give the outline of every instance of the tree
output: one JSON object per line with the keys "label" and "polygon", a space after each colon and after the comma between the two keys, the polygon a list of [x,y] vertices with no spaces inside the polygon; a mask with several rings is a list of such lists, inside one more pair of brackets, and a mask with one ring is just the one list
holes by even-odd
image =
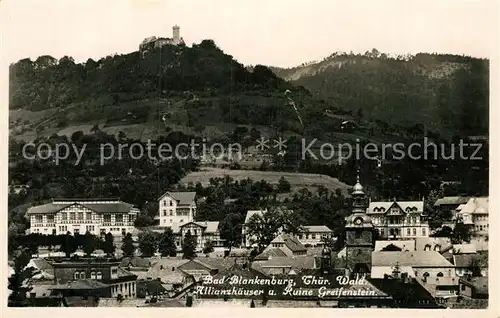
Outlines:
{"label": "tree", "polygon": [[8,306],[14,307],[23,306],[27,296],[26,294],[33,288],[30,285],[32,277],[37,274],[37,270],[32,267],[27,267],[31,258],[29,250],[25,248],[20,248],[15,251],[14,260],[14,272],[8,279],[8,289],[12,291],[8,298]]}
{"label": "tree", "polygon": [[133,243],[133,239],[131,233],[127,233],[123,239],[122,242],[122,246],[121,248],[125,257],[132,257],[134,254],[136,248],[135,247]]}
{"label": "tree", "polygon": [[94,234],[93,236],[88,230],[83,237],[83,243],[82,245],[84,253],[88,256],[92,256],[90,255],[96,250],[98,242]]}
{"label": "tree", "polygon": [[62,251],[65,253],[66,257],[70,257],[72,253],[76,252],[76,251],[78,247],[75,237],[71,235],[72,234],[68,231],[65,235],[62,236],[61,240],[60,251]]}
{"label": "tree", "polygon": [[280,207],[275,207],[271,206],[266,213],[253,215],[250,219],[247,226],[248,232],[247,230],[248,236],[252,238],[250,244],[257,244],[259,252],[269,245],[270,243],[277,235],[281,231],[285,233],[296,235],[301,231],[300,221],[295,213]]}
{"label": "tree", "polygon": [[290,192],[291,188],[291,186],[289,182],[282,176],[279,181],[278,184],[278,192],[282,193],[286,193]]}
{"label": "tree", "polygon": [[451,240],[453,244],[461,244],[465,242],[470,242],[472,231],[471,226],[463,223],[461,220],[458,220],[453,231],[453,233],[451,237]]}
{"label": "tree", "polygon": [[101,249],[109,256],[113,255],[116,249],[115,245],[114,244],[114,239],[113,235],[109,232],[105,235],[104,241],[102,243]]}
{"label": "tree", "polygon": [[140,233],[138,238],[139,246],[142,256],[146,257],[150,257],[153,256],[157,249],[158,245],[157,238],[154,232],[150,231],[146,231]]}
{"label": "tree", "polygon": [[174,234],[171,228],[168,228],[161,234],[159,246],[159,251],[161,254],[161,256],[176,256],[176,248]]}
{"label": "tree", "polygon": [[207,240],[203,249],[203,253],[206,254],[212,253],[214,250],[214,245],[212,241],[211,240]]}
{"label": "tree", "polygon": [[196,257],[196,247],[197,245],[196,238],[197,237],[192,235],[190,230],[187,230],[189,231],[185,234],[182,246],[183,256],[183,258],[188,259],[192,259]]}

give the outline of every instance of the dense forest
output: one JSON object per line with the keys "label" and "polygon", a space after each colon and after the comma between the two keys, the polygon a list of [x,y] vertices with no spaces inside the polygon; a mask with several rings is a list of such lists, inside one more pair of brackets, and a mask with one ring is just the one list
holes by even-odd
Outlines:
{"label": "dense forest", "polygon": [[434,54],[424,54],[390,57],[373,49],[372,51],[361,54],[336,53],[320,62],[304,65],[289,69],[272,68],[274,72],[281,77],[310,90],[314,96],[327,100],[344,109],[362,113],[365,118],[382,120],[390,124],[401,124],[405,126],[416,124],[422,124],[444,136],[488,135],[489,85],[489,61],[465,56]]}

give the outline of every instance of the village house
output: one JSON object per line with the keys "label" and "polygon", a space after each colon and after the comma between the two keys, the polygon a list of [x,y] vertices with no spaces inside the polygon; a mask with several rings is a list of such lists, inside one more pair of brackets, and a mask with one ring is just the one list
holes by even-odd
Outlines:
{"label": "village house", "polygon": [[474,235],[478,237],[488,237],[489,221],[488,215],[489,211],[488,197],[475,197],[469,199],[466,204],[460,205],[457,209],[457,219],[467,225],[471,226],[474,232]]}
{"label": "village house", "polygon": [[461,278],[459,282],[459,294],[464,297],[473,298],[488,299],[488,277],[469,277],[465,278]]}
{"label": "village house", "polygon": [[307,226],[301,226],[304,230],[300,233],[299,233],[297,237],[300,242],[307,247],[312,246],[320,246],[324,244],[324,239],[333,237],[333,231],[328,228],[327,226],[323,225],[309,225]]}
{"label": "village house", "polygon": [[439,252],[431,251],[414,251],[388,252],[382,251],[384,252],[372,252],[372,269],[371,276],[374,278],[382,278],[386,275],[390,275],[397,264],[401,273],[407,273],[411,277],[420,278],[425,281],[434,280],[444,277],[456,277],[455,266],[443,257]]}
{"label": "village house", "polygon": [[[120,261],[112,259],[105,259],[84,258],[78,259],[55,260],[51,263],[54,268],[54,282],[59,285],[54,287],[54,290],[66,291],[67,293],[73,293],[79,289],[86,290],[87,295],[94,290],[99,297],[118,297],[119,294],[124,298],[136,298],[136,284],[137,276],[120,267]],[[68,296],[69,294],[63,295]]]}
{"label": "village house", "polygon": [[189,232],[196,237],[197,246],[197,250],[201,252],[209,240],[215,247],[224,245],[224,240],[221,240],[218,221],[195,221],[197,205],[196,200],[196,192],[172,192],[168,191],[159,198],[159,208],[158,215],[154,218],[159,221],[159,225],[151,229],[157,232],[162,232],[167,228],[171,228],[175,237],[175,243],[178,250],[182,249],[182,243],[186,234]]}
{"label": "village house", "polygon": [[420,237],[429,237],[429,227],[423,209],[424,205],[424,201],[395,201],[390,202],[370,202],[366,214],[371,218],[373,226],[378,232],[381,238],[390,239],[406,239]]}
{"label": "village house", "polygon": [[134,222],[140,211],[131,204],[123,202],[118,199],[112,199],[98,198],[96,199],[54,199],[49,203],[32,207],[28,209],[26,215],[30,223],[30,233],[36,233],[48,235],[52,234],[56,235],[65,234],[69,231],[72,235],[89,233],[102,236],[109,232],[116,236],[124,235],[134,230]]}
{"label": "village house", "polygon": [[454,221],[456,217],[457,209],[460,205],[467,203],[470,197],[456,196],[445,196],[445,197],[437,199],[434,206],[438,213],[445,214],[450,214],[450,219],[444,225],[450,226],[452,229],[454,226]]}

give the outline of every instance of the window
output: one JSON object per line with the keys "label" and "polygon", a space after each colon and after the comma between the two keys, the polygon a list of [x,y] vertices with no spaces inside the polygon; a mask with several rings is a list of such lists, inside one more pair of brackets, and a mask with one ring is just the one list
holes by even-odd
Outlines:
{"label": "window", "polygon": [[426,236],[426,229],[424,228],[422,228],[422,235],[425,236]]}
{"label": "window", "polygon": [[92,218],[92,213],[91,212],[87,212],[86,214],[86,218],[87,220],[91,220]]}
{"label": "window", "polygon": [[77,219],[82,220],[83,220],[83,216],[84,216],[83,212],[78,212]]}
{"label": "window", "polygon": [[63,221],[67,220],[67,214],[65,213],[60,214],[62,215],[62,220],[65,220]]}
{"label": "window", "polygon": [[442,277],[445,275],[441,272],[440,271],[437,275],[437,277]]}
{"label": "window", "polygon": [[407,236],[410,236],[410,228],[407,228]]}
{"label": "window", "polygon": [[81,272],[80,275],[80,279],[86,279],[86,273],[85,272]]}
{"label": "window", "polygon": [[91,272],[90,276],[91,274],[90,278],[92,279],[96,279],[96,272],[95,271],[91,271]]}
{"label": "window", "polygon": [[54,222],[54,215],[48,215],[47,218],[47,222]]}
{"label": "window", "polygon": [[163,216],[166,216],[167,215],[167,211],[165,210],[163,210]]}
{"label": "window", "polygon": [[101,278],[102,280],[102,272],[98,271],[96,277],[96,279],[100,280]]}
{"label": "window", "polygon": [[416,228],[413,228],[413,236],[416,236],[417,235],[417,231]]}
{"label": "window", "polygon": [[301,233],[299,236],[299,240],[303,239],[303,235]]}
{"label": "window", "polygon": [[115,222],[123,222],[123,215],[121,214],[116,214],[115,217]]}
{"label": "window", "polygon": [[103,215],[103,222],[107,222],[107,223],[111,222],[111,216],[110,214],[107,214]]}
{"label": "window", "polygon": [[75,213],[68,213],[69,215],[70,220],[75,220],[75,216],[76,217]]}
{"label": "window", "polygon": [[461,290],[464,291],[466,290],[466,287],[463,283],[461,286]]}
{"label": "window", "polygon": [[360,231],[356,231],[355,234],[355,238],[357,239],[361,238],[361,232]]}
{"label": "window", "polygon": [[173,202],[174,201],[170,200],[170,206],[173,206]]}
{"label": "window", "polygon": [[163,202],[164,207],[165,206],[167,205],[167,201],[165,199]]}
{"label": "window", "polygon": [[316,239],[316,234],[312,234],[312,239]]}
{"label": "window", "polygon": [[79,233],[79,229],[74,229],[74,235],[80,234]]}
{"label": "window", "polygon": [[171,209],[170,214],[170,216],[173,216],[173,211]]}
{"label": "window", "polygon": [[43,221],[43,216],[41,215],[37,215],[36,218],[36,222],[38,223],[42,223]]}
{"label": "window", "polygon": [[77,280],[78,280],[80,276],[79,277],[79,272],[75,272],[74,275],[74,279]]}

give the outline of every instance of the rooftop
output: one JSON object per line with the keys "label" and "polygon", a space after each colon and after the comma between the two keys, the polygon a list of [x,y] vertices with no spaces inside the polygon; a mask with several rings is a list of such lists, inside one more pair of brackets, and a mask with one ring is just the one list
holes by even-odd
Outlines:
{"label": "rooftop", "polygon": [[423,200],[421,201],[390,201],[370,202],[369,206],[366,213],[371,214],[382,214],[388,211],[391,207],[395,206],[400,207],[402,211],[407,212],[423,212],[423,208],[424,204]]}
{"label": "rooftop", "polygon": [[133,204],[131,204],[120,201],[112,200],[114,201],[106,201],[103,199],[88,199],[84,200],[74,199],[70,201],[63,199],[58,199],[60,200],[55,200],[51,203],[31,207],[27,211],[27,215],[34,214],[50,214],[55,213],[65,208],[75,205],[84,207],[96,212],[97,213],[129,213],[133,208]]}
{"label": "rooftop", "polygon": [[167,195],[171,197],[175,200],[177,201],[178,205],[184,206],[188,206],[195,203],[196,193],[197,192],[176,192],[166,191],[159,199],[159,200],[163,199]]}
{"label": "rooftop", "polygon": [[402,252],[394,251],[380,251],[372,253],[372,266],[393,266],[398,263],[401,266],[424,267],[455,267],[451,263],[438,252],[434,251],[400,251]]}

